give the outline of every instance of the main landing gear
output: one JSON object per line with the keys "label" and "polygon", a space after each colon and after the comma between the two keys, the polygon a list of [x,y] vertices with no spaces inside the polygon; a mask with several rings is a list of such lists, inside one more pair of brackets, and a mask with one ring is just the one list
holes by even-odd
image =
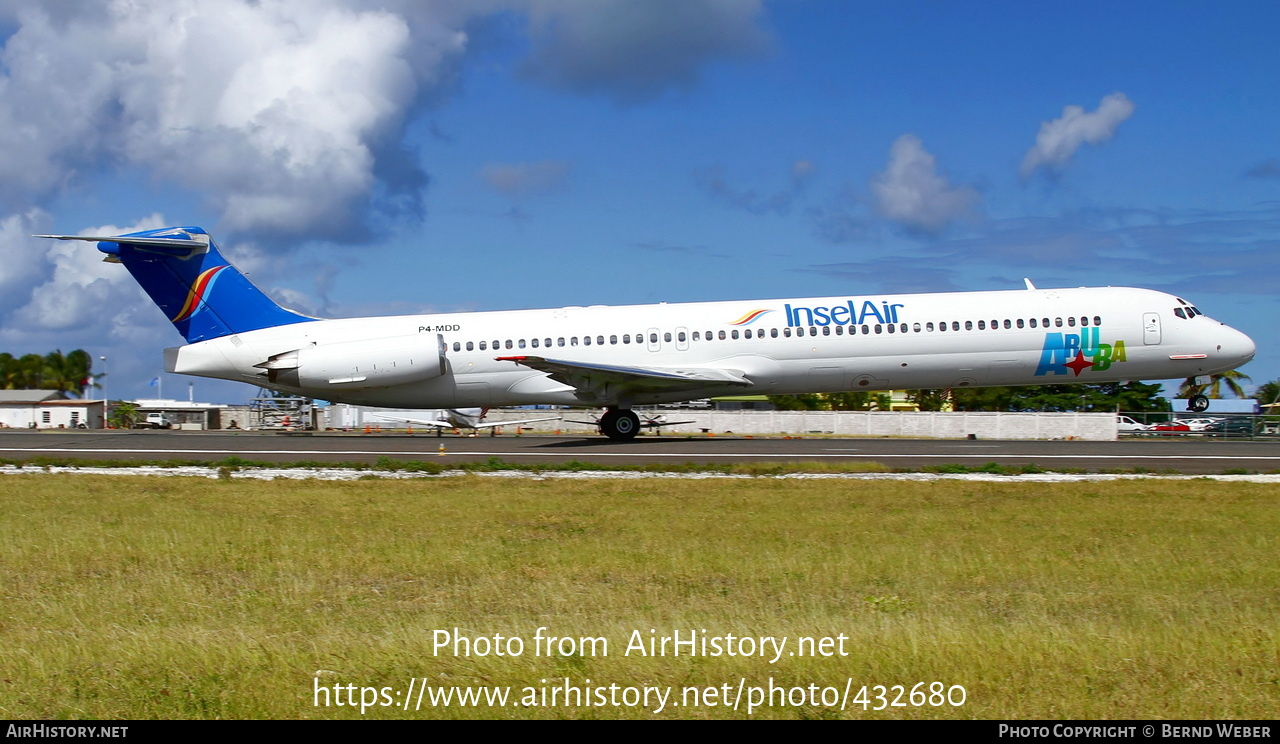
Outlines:
{"label": "main landing gear", "polygon": [[636,437],[641,427],[638,416],[632,411],[627,409],[608,408],[599,421],[600,431],[609,438],[615,441],[627,441]]}
{"label": "main landing gear", "polygon": [[1210,404],[1210,399],[1206,396],[1202,394],[1198,394],[1188,397],[1188,411],[1201,412],[1207,410]]}

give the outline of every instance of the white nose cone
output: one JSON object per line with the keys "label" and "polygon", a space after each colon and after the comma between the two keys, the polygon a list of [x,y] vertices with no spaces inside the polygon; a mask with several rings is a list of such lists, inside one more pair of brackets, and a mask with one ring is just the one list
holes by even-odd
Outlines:
{"label": "white nose cone", "polygon": [[1230,364],[1232,369],[1242,365],[1253,359],[1256,352],[1256,345],[1250,337],[1239,331],[1223,324],[1218,347],[1223,362]]}

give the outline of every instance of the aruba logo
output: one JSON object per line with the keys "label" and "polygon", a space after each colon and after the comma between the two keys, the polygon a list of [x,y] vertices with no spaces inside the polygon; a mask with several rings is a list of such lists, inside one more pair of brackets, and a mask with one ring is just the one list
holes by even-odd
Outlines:
{"label": "aruba logo", "polygon": [[1095,371],[1106,371],[1112,364],[1127,361],[1124,340],[1116,340],[1113,344],[1099,343],[1100,328],[1082,328],[1080,334],[1066,334],[1058,332],[1046,333],[1040,361],[1035,372],[1036,376],[1067,374],[1069,369],[1077,377],[1086,369],[1091,368]]}
{"label": "aruba logo", "polygon": [[177,323],[190,318],[202,305],[205,297],[218,274],[231,266],[223,265],[206,270],[201,273],[193,284],[181,309],[178,314],[171,318],[171,322]]}

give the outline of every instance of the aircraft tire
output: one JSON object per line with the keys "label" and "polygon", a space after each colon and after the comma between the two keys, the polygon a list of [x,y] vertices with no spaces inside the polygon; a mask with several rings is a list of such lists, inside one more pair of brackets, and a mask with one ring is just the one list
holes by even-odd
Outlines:
{"label": "aircraft tire", "polygon": [[638,416],[630,410],[622,409],[608,409],[600,420],[600,430],[610,439],[616,441],[628,441],[635,438],[641,428]]}
{"label": "aircraft tire", "polygon": [[1188,400],[1188,410],[1195,412],[1202,412],[1208,409],[1210,402],[1209,398],[1201,394],[1191,396]]}

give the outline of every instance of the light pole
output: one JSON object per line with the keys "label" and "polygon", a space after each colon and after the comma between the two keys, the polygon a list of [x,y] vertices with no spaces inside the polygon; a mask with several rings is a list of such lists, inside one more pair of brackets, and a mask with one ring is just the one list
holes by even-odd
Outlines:
{"label": "light pole", "polygon": [[[100,389],[104,403],[104,427],[108,427],[110,420],[110,405],[104,381],[104,383],[100,383]],[[101,362],[103,371],[100,377],[104,379],[107,375],[106,364],[108,358],[104,355],[99,355],[99,361]]]}

